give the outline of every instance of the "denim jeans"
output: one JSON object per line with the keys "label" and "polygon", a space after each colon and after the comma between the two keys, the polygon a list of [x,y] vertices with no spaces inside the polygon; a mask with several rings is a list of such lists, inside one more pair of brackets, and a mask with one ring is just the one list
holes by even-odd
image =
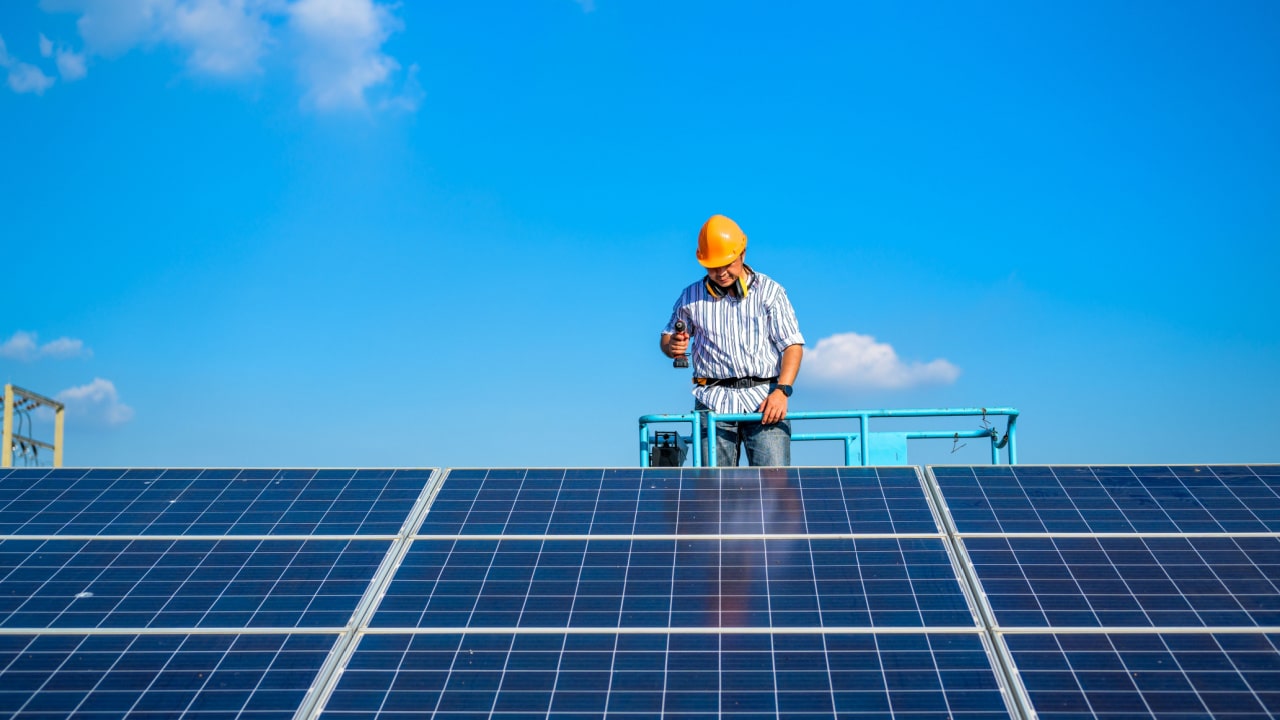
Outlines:
{"label": "denim jeans", "polygon": [[[752,466],[790,466],[791,427],[789,421],[785,420],[773,424],[765,425],[759,422],[725,422],[717,420],[716,425],[716,465],[723,467],[738,466],[740,461],[740,449],[745,447],[748,463]],[[702,442],[701,450],[704,464],[709,460],[706,416],[700,416]],[[707,411],[708,407],[697,401],[694,410]]]}

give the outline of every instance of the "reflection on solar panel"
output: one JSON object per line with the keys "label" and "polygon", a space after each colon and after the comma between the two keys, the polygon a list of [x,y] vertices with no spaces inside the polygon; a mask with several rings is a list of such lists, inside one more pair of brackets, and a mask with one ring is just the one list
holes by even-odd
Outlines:
{"label": "reflection on solar panel", "polygon": [[0,717],[389,718],[414,715],[448,718],[853,718],[1001,718],[1280,717],[1280,466],[1121,467],[1015,467],[902,468],[426,470],[0,470]]}
{"label": "reflection on solar panel", "polygon": [[694,470],[615,469],[606,470],[452,470],[419,532],[423,535],[619,535],[648,534],[913,533],[936,534],[938,530],[915,468],[821,468]]}
{"label": "reflection on solar panel", "polygon": [[997,644],[1007,651],[1019,695],[1039,718],[1280,717],[1280,479],[1280,466],[1103,467],[1017,467],[1009,468],[931,467],[958,550],[973,569],[975,587]]}
{"label": "reflection on solar panel", "polygon": [[421,540],[414,543],[373,620],[373,627],[494,628],[539,627],[651,628],[718,627],[917,627],[974,626],[974,620],[941,538],[756,539],[579,540],[575,539],[519,540]]}

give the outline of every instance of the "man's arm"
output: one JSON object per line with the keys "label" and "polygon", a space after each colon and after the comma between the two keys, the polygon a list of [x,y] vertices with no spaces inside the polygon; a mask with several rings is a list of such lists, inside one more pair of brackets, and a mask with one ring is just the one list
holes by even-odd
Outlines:
{"label": "man's arm", "polygon": [[[772,424],[785,419],[788,405],[788,397],[781,391],[775,389],[768,394],[757,410],[763,414],[762,424]],[[795,344],[788,347],[783,351],[780,370],[777,383],[781,385],[793,385],[800,367],[803,353],[803,345]]]}

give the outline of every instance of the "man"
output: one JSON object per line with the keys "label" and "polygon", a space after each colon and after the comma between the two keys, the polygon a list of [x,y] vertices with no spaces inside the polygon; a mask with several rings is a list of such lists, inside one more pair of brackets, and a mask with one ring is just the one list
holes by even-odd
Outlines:
{"label": "man", "polygon": [[[695,410],[723,413],[763,413],[760,422],[716,422],[717,465],[738,466],[740,448],[744,448],[751,466],[790,466],[790,424],[786,419],[788,403],[801,362],[804,342],[792,307],[783,287],[744,263],[747,237],[735,222],[722,215],[713,215],[701,228],[696,256],[707,275],[684,289],[661,336],[660,348],[669,358],[687,354],[692,339]],[[676,332],[675,322],[684,321],[686,332]],[[705,438],[702,453],[707,458]]]}

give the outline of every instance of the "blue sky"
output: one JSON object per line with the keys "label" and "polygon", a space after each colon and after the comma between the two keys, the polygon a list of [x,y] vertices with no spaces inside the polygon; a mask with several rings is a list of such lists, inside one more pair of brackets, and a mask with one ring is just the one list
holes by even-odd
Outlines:
{"label": "blue sky", "polygon": [[[1021,462],[1280,462],[1280,272],[1280,6],[1272,2],[874,3],[653,2],[383,3],[366,0],[46,0],[6,2],[0,10],[0,243],[7,282],[0,320],[0,379],[67,402],[66,464],[129,466],[633,466],[638,415],[688,410],[688,379],[657,352],[657,336],[680,289],[701,273],[693,258],[698,226],[713,212],[733,216],[750,236],[749,263],[786,285],[809,346],[790,409],[1018,407]],[[984,462],[990,453],[975,441],[912,448],[912,462]],[[797,448],[798,463],[839,464],[837,447]]]}

